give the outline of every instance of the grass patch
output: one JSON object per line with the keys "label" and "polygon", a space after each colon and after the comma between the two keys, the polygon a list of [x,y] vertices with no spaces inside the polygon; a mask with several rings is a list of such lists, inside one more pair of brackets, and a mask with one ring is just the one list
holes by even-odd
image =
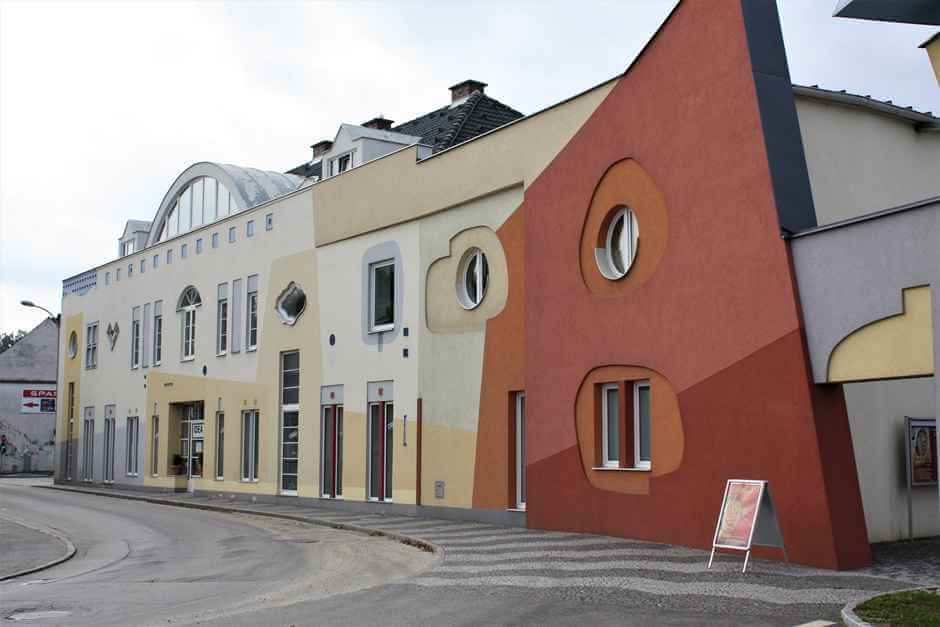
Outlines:
{"label": "grass patch", "polygon": [[940,627],[940,590],[918,590],[886,594],[872,599],[856,607],[854,611],[862,620],[875,624],[888,624],[894,627]]}

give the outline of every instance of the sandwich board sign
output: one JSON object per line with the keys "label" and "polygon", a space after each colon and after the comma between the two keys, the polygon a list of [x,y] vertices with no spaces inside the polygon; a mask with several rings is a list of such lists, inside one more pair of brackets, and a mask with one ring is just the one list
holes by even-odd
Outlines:
{"label": "sandwich board sign", "polygon": [[713,544],[707,568],[711,568],[716,549],[724,549],[745,551],[745,558],[742,572],[746,572],[751,549],[755,545],[776,547],[782,549],[786,560],[788,559],[775,509],[767,481],[731,479],[727,481],[720,513],[713,540]]}

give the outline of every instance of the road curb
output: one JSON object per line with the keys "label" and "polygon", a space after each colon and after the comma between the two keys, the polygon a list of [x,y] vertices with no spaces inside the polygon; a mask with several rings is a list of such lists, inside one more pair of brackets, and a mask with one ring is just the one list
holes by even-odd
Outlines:
{"label": "road curb", "polygon": [[106,490],[99,490],[53,485],[51,486],[38,486],[47,489],[94,495],[126,500],[142,501],[154,504],[225,513],[242,513],[294,521],[342,530],[351,531],[373,536],[383,536],[431,553],[437,556],[439,563],[443,558],[444,548],[422,538],[396,532],[307,516],[259,510],[248,507],[223,506],[204,503],[191,503],[142,495],[141,496],[110,492]]}
{"label": "road curb", "polygon": [[5,515],[0,515],[4,519],[10,522],[39,532],[52,537],[63,544],[66,550],[65,554],[59,557],[37,566],[24,569],[10,574],[0,575],[0,582],[5,581],[29,574],[44,570],[65,562],[72,558],[76,552],[76,547],[66,535],[51,527],[46,527],[42,526]]}
{"label": "road curb", "polygon": [[888,591],[883,591],[872,595],[849,603],[844,606],[841,612],[841,617],[844,623],[849,627],[875,627],[872,623],[867,622],[860,618],[854,611],[856,607],[874,598],[882,596],[904,592],[909,592],[921,590],[934,590],[937,586],[919,586],[902,590]]}

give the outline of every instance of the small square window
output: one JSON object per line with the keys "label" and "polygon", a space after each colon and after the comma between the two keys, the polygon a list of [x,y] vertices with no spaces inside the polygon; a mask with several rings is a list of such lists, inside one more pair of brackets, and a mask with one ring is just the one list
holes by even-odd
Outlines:
{"label": "small square window", "polygon": [[219,234],[218,232],[214,232],[211,236],[211,247],[214,248],[218,248],[219,244]]}
{"label": "small square window", "polygon": [[188,257],[188,245],[186,244],[182,244],[181,247],[181,258],[184,259]]}
{"label": "small square window", "polygon": [[155,270],[159,265],[160,258],[159,254],[157,254],[153,256],[152,262],[152,266]]}
{"label": "small square window", "polygon": [[203,239],[199,237],[196,241],[196,254],[201,254],[203,250]]}
{"label": "small square window", "polygon": [[128,264],[127,271],[127,275],[129,279],[132,276],[133,272],[133,264]]}
{"label": "small square window", "polygon": [[168,249],[166,252],[166,262],[168,265],[172,263],[173,257],[173,249]]}
{"label": "small square window", "polygon": [[141,259],[140,262],[140,269],[139,267],[140,273],[144,273],[145,271],[145,259]]}
{"label": "small square window", "polygon": [[270,231],[273,230],[273,213],[270,213],[265,216],[265,227],[266,231]]}
{"label": "small square window", "polygon": [[246,237],[252,237],[254,233],[254,220],[249,220],[246,224]]}
{"label": "small square window", "polygon": [[234,243],[236,240],[236,227],[233,226],[229,228],[228,237],[229,244],[230,243]]}

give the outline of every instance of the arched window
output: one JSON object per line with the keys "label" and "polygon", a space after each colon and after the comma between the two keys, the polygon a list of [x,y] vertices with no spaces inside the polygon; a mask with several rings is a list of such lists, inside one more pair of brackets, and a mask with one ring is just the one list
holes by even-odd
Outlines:
{"label": "arched window", "polygon": [[212,177],[198,177],[180,191],[172,207],[166,215],[159,240],[160,241],[185,233],[202,225],[209,224],[238,211],[237,202],[225,185]]}
{"label": "arched window", "polygon": [[182,293],[178,302],[177,311],[182,312],[181,326],[182,324],[182,361],[191,360],[195,358],[196,323],[196,310],[202,303],[201,296],[194,286],[189,286]]}

